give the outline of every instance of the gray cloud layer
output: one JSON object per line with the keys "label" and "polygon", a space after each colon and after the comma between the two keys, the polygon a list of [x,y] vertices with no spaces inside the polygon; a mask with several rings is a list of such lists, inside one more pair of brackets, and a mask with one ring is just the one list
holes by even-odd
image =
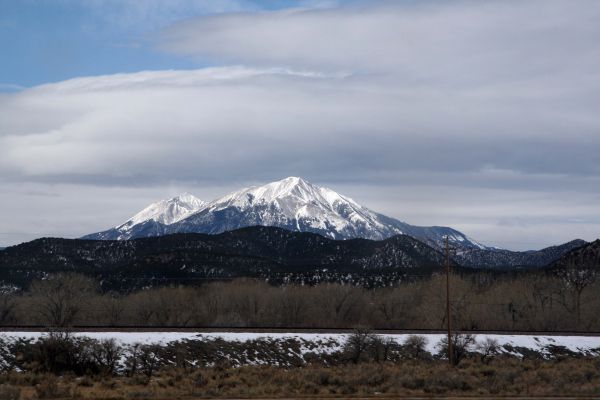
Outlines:
{"label": "gray cloud layer", "polygon": [[[176,188],[188,189],[206,200],[238,186],[296,175],[331,186],[377,210],[413,223],[452,225],[481,240],[511,248],[531,248],[579,237],[593,239],[600,230],[600,165],[598,157],[600,149],[600,51],[596,41],[600,36],[600,6],[597,2],[537,1],[383,3],[376,6],[257,13],[225,14],[180,22],[159,35],[161,48],[221,65],[241,65],[188,71],[156,71],[76,79],[0,96],[0,172],[3,187],[58,208],[79,192],[82,202],[98,203],[98,196],[121,196],[131,200],[111,203],[111,211],[99,211],[75,226],[63,227],[60,218],[48,216],[48,230],[69,236],[116,224],[147,202],[168,196]],[[24,223],[18,194],[0,198],[6,243],[31,238],[35,221]],[[39,196],[60,186],[59,197]],[[86,207],[73,204],[72,212],[85,213]]]}

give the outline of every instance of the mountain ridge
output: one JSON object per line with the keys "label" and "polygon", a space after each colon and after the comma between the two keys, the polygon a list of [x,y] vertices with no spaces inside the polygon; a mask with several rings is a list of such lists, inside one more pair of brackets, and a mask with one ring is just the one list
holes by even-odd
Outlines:
{"label": "mountain ridge", "polygon": [[443,247],[443,241],[447,235],[451,244],[456,247],[465,248],[490,249],[453,228],[437,226],[427,227],[414,226],[393,218],[374,212],[351,199],[330,189],[312,184],[299,177],[289,177],[261,186],[253,186],[230,193],[205,204],[179,220],[168,223],[163,223],[154,219],[127,225],[125,235],[119,226],[108,230],[84,236],[83,239],[127,239],[177,233],[205,233],[216,234],[249,226],[274,226],[294,231],[317,233],[333,239],[343,239],[362,238],[376,240],[381,240],[400,234],[406,234],[439,249]]}
{"label": "mountain ridge", "polygon": [[211,279],[257,278],[275,283],[299,283],[314,284],[324,282],[335,282],[357,284],[368,286],[384,286],[394,284],[410,276],[428,276],[440,270],[445,258],[442,253],[407,235],[399,235],[380,241],[364,239],[335,240],[309,232],[295,232],[275,227],[257,226],[216,234],[185,233],[129,240],[95,240],[43,238],[8,248],[0,254],[0,281],[20,285],[56,272],[79,272],[93,276],[106,283],[105,287],[129,290],[155,283],[186,283]]}
{"label": "mountain ridge", "polygon": [[529,269],[546,267],[564,255],[573,250],[587,245],[589,243],[581,239],[577,239],[558,245],[550,246],[539,250],[515,251],[500,249],[489,250],[485,249],[469,249],[458,252],[453,258],[463,266],[473,268],[486,268],[495,269],[518,268],[525,268]]}
{"label": "mountain ridge", "polygon": [[[27,286],[33,279],[44,279],[49,273],[70,272],[84,273],[99,279],[106,290],[128,291],[150,286],[169,284],[186,284],[208,280],[227,280],[239,278],[254,278],[277,284],[293,283],[310,284],[333,282],[373,287],[390,286],[406,280],[443,272],[444,254],[409,235],[397,235],[381,241],[362,239],[334,240],[311,232],[297,232],[275,227],[256,226],[215,234],[183,233],[128,240],[98,240],[43,238],[7,248],[0,253],[0,284],[20,288]],[[451,262],[453,270],[462,273],[481,271],[507,272],[501,268],[464,267],[454,258]],[[600,239],[584,254],[591,254],[596,263],[600,258]],[[588,244],[565,253],[568,255],[586,248],[590,248]],[[543,271],[550,270],[554,264],[535,269]],[[566,246],[553,246],[564,251]],[[555,253],[556,257],[566,255]]]}
{"label": "mountain ridge", "polygon": [[572,268],[593,269],[600,277],[600,239],[597,239],[584,245],[573,249],[563,255],[551,264],[550,268],[555,270],[558,269]]}

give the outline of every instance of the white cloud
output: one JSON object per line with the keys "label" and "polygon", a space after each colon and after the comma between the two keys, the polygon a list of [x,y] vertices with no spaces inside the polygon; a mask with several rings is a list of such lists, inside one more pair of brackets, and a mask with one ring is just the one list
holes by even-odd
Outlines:
{"label": "white cloud", "polygon": [[[467,173],[484,169],[514,170],[520,173],[576,174],[598,174],[594,156],[599,144],[597,136],[600,120],[595,114],[581,112],[585,118],[574,119],[569,111],[559,110],[552,116],[538,103],[551,104],[545,93],[528,101],[509,103],[510,93],[489,94],[457,89],[450,93],[437,93],[429,87],[411,90],[367,77],[336,75],[272,68],[223,67],[204,70],[148,72],[76,79],[38,87],[1,98],[0,121],[1,169],[25,177],[62,177],[88,175],[122,178],[167,180],[175,174],[190,179],[211,176],[218,172],[226,178],[242,173],[252,177],[274,165],[300,168],[302,172],[325,171],[339,177],[351,172],[357,177],[397,171],[461,171]],[[509,176],[504,181],[517,181]]]}
{"label": "white cloud", "polygon": [[[174,184],[207,199],[202,187],[224,185],[229,189],[295,174],[334,187],[373,208],[412,223],[453,225],[491,244],[544,234],[540,241],[549,244],[579,236],[590,240],[600,227],[600,213],[593,208],[600,196],[600,164],[596,161],[600,148],[600,117],[595,107],[600,101],[600,54],[595,40],[600,35],[598,2],[581,1],[577,7],[561,1],[497,2],[407,2],[350,8],[231,14],[201,18],[174,25],[164,34],[162,45],[168,50],[223,64],[246,65],[183,71],[152,71],[75,79],[0,95],[0,172],[6,188],[19,182],[43,193],[56,184],[69,193],[86,193],[86,198],[121,193],[128,197],[134,185],[149,203],[163,197],[155,194]],[[0,197],[0,209],[10,210],[3,218],[6,226],[19,226],[20,201]],[[124,217],[137,210],[124,202],[117,214]],[[106,227],[106,216],[97,218],[99,229]],[[61,226],[60,217],[47,226]],[[75,227],[72,234],[86,233]]]}
{"label": "white cloud", "polygon": [[593,44],[600,31],[597,21],[600,15],[600,6],[593,0],[579,1],[576,8],[568,1],[534,0],[525,2],[492,1],[416,2],[370,2],[363,6],[320,10],[302,9],[271,12],[226,14],[202,17],[178,23],[163,33],[162,44],[165,49],[178,53],[223,62],[239,62],[261,65],[285,65],[348,70],[372,73],[389,73],[398,77],[404,85],[419,86],[434,81],[438,90],[458,85],[493,86],[507,82],[518,83],[547,75],[568,77],[575,82],[582,82],[573,73],[597,75],[598,52]]}

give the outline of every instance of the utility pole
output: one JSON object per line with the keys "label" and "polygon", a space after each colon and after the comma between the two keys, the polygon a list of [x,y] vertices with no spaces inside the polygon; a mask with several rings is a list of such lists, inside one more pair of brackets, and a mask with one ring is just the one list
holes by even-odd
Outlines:
{"label": "utility pole", "polygon": [[446,235],[445,242],[445,258],[446,280],[446,292],[447,324],[448,346],[447,344],[448,356],[449,365],[453,366],[453,359],[451,327],[450,290],[450,265],[449,248],[449,244],[448,235]]}

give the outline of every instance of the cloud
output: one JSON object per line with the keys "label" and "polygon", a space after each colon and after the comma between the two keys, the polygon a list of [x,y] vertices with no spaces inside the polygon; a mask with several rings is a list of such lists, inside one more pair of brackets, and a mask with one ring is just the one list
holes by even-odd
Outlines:
{"label": "cloud", "polygon": [[600,12],[600,6],[592,0],[584,0],[575,7],[570,2],[551,0],[535,0],[524,2],[491,1],[417,2],[369,2],[365,5],[321,10],[297,9],[257,13],[234,13],[201,17],[178,23],[162,33],[162,47],[176,53],[219,62],[261,65],[289,65],[318,69],[327,68],[397,75],[403,85],[418,86],[432,82],[443,89],[457,84],[492,87],[504,82],[521,83],[523,79],[543,78],[547,75],[567,75],[575,81],[579,81],[573,73],[597,76],[598,51],[593,44],[600,31],[597,22]]}
{"label": "cloud", "polygon": [[[406,2],[324,9],[224,14],[179,22],[160,35],[162,49],[225,66],[185,71],[155,71],[80,78],[0,95],[0,175],[4,186],[27,184],[29,191],[54,192],[56,184],[68,193],[84,193],[91,202],[96,196],[137,193],[148,202],[167,196],[153,196],[174,184],[207,200],[226,191],[206,194],[202,188],[220,186],[230,189],[296,174],[338,189],[372,208],[413,223],[450,224],[492,244],[546,233],[547,244],[580,236],[590,239],[600,226],[600,213],[590,206],[600,198],[599,130],[600,54],[596,43],[600,5],[585,0],[576,7],[560,1],[500,2]],[[19,202],[0,199],[0,209],[8,206],[7,225],[18,226]],[[112,213],[114,226],[135,210],[123,205]],[[96,218],[100,230],[109,217]]]}
{"label": "cloud", "polygon": [[81,176],[101,177],[105,180],[164,182],[176,176],[183,180],[207,179],[217,174],[224,179],[243,176],[249,179],[272,176],[272,166],[309,175],[326,172],[331,179],[341,179],[349,174],[358,180],[418,171],[433,173],[440,171],[470,174],[502,170],[513,171],[515,176],[493,176],[494,181],[517,182],[520,174],[547,174],[597,176],[600,166],[595,161],[599,145],[597,133],[600,121],[590,113],[580,121],[572,117],[573,110],[556,109],[552,115],[540,103],[548,105],[554,102],[543,94],[525,102],[510,102],[511,93],[499,91],[494,95],[458,89],[450,93],[437,93],[428,88],[406,90],[368,77],[273,68],[224,67],[189,71],[161,71],[83,78],[38,87],[0,98],[0,144],[2,153],[0,168],[8,174],[35,179],[79,180]]}

